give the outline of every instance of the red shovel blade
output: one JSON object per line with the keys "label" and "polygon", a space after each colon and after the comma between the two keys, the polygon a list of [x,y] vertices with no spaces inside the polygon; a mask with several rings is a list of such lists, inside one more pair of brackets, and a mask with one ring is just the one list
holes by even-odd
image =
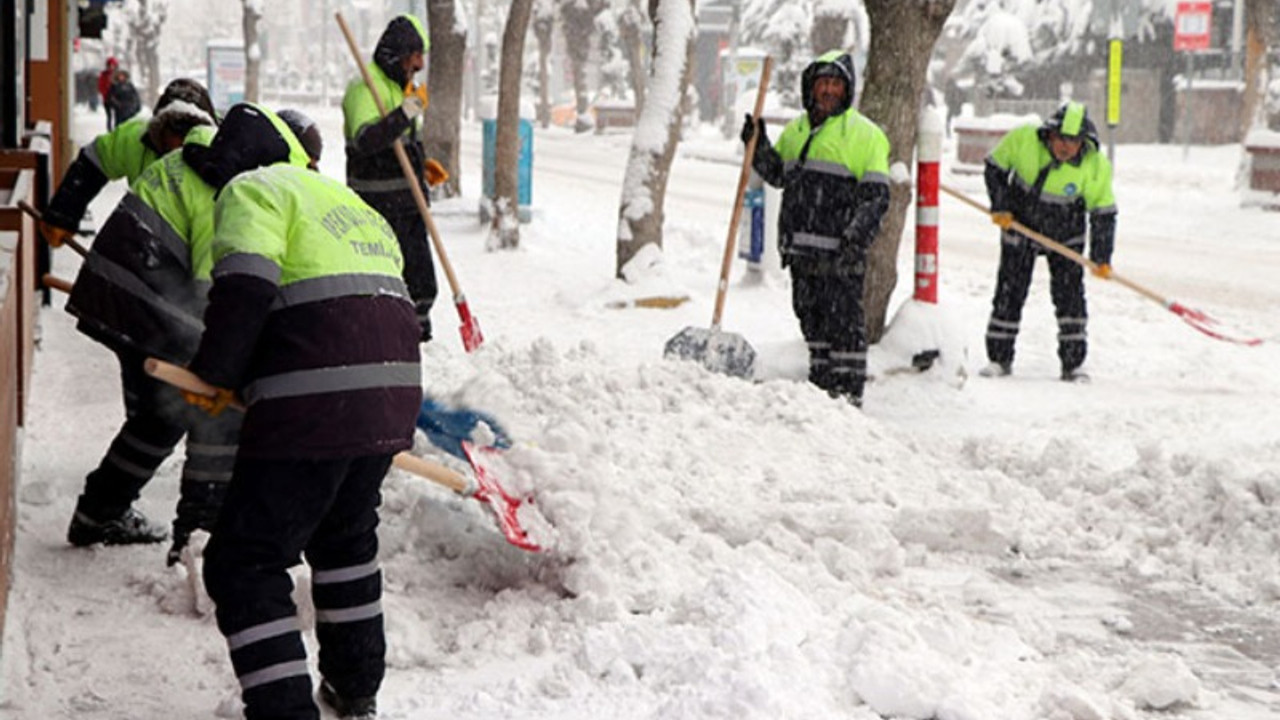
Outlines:
{"label": "red shovel blade", "polygon": [[1229,335],[1221,329],[1221,323],[1200,310],[1189,308],[1176,302],[1170,302],[1168,308],[1191,326],[1204,334],[1219,340],[1250,346],[1257,346],[1263,342],[1261,338],[1251,338]]}
{"label": "red shovel blade", "polygon": [[[489,506],[494,513],[499,526],[506,540],[513,545],[532,552],[541,551],[541,547],[532,540],[519,522],[518,510],[523,501],[510,495],[498,482],[482,461],[477,461],[476,449],[470,441],[462,441],[461,447],[473,469],[478,485],[473,497]],[[481,447],[479,453],[484,454],[500,452],[492,447]]]}
{"label": "red shovel blade", "polygon": [[458,296],[454,302],[461,320],[460,331],[465,351],[469,353],[477,349],[483,344],[484,340],[478,321],[470,312],[467,302],[462,296]]}

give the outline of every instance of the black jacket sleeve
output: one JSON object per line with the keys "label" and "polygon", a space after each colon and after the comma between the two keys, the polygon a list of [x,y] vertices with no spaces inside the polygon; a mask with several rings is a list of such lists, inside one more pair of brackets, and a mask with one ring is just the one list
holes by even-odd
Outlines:
{"label": "black jacket sleeve", "polygon": [[844,236],[848,244],[864,250],[874,242],[890,203],[890,189],[887,183],[858,183],[854,193],[856,205],[856,209],[852,220],[845,230]]}
{"label": "black jacket sleeve", "polygon": [[363,126],[348,145],[348,153],[357,156],[368,156],[387,150],[410,126],[411,122],[402,110],[398,107],[389,112],[386,116],[376,122]]}
{"label": "black jacket sleeve", "polygon": [[752,161],[752,166],[756,173],[761,177],[763,181],[775,187],[781,187],[783,183],[784,164],[779,154],[769,141],[767,136],[763,134],[758,141]]}
{"label": "black jacket sleeve", "polygon": [[1092,262],[1099,264],[1110,264],[1114,246],[1116,222],[1116,214],[1112,212],[1101,213],[1093,212],[1090,216],[1090,238],[1089,257]]}
{"label": "black jacket sleeve", "polygon": [[51,224],[69,231],[74,232],[79,229],[80,223],[88,206],[108,182],[108,178],[82,149],[76,159],[69,167],[63,179],[48,206],[42,214],[43,219]]}
{"label": "black jacket sleeve", "polygon": [[204,314],[205,331],[189,369],[211,384],[239,392],[244,386],[247,373],[272,303],[277,295],[277,285],[259,277],[236,274],[217,278],[209,291],[209,304]]}
{"label": "black jacket sleeve", "polygon": [[990,203],[990,209],[991,213],[1002,212],[1011,212],[1009,196],[1009,171],[1000,167],[988,158],[984,166],[984,179]]}

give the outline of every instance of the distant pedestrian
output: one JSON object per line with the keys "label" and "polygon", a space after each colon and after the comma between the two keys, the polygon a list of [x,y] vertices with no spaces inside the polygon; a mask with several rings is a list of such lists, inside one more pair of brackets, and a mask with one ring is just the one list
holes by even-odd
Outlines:
{"label": "distant pedestrian", "polygon": [[109,100],[115,114],[115,121],[117,125],[126,122],[138,114],[141,109],[141,101],[138,91],[132,82],[128,71],[122,68],[115,71],[108,95]]}
{"label": "distant pedestrian", "polygon": [[118,60],[114,57],[108,57],[105,62],[105,68],[98,74],[97,87],[106,117],[107,130],[112,131],[116,125],[114,112],[108,97],[115,71],[118,67]]}
{"label": "distant pedestrian", "polygon": [[993,220],[1001,229],[1001,254],[992,311],[986,333],[986,348],[989,364],[978,372],[987,378],[1011,375],[1015,343],[1037,256],[1047,255],[1051,294],[1058,326],[1058,352],[1062,380],[1072,382],[1088,381],[1088,375],[1081,369],[1087,354],[1087,312],[1082,267],[1073,260],[1045,248],[1010,227],[1013,220],[1078,252],[1084,254],[1086,221],[1089,229],[1089,256],[1101,278],[1109,275],[1114,244],[1117,210],[1112,188],[1112,168],[1106,156],[1100,152],[1097,132],[1082,103],[1068,101],[1041,125],[1027,124],[1009,131],[985,160],[985,179]]}

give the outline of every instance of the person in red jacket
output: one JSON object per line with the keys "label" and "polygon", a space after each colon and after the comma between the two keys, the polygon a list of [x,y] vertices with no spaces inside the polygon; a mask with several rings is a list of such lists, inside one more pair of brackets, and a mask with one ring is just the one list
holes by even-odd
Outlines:
{"label": "person in red jacket", "polygon": [[105,111],[108,131],[115,128],[115,117],[112,105],[107,100],[118,64],[116,57],[107,57],[105,69],[98,74],[98,90]]}

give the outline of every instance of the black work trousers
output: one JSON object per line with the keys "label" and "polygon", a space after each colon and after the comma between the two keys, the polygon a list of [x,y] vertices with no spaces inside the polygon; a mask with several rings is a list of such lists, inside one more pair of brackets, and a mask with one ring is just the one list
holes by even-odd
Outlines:
{"label": "black work trousers", "polygon": [[809,352],[810,362],[809,381],[834,395],[841,395],[861,400],[867,376],[867,341],[863,310],[863,274],[813,274],[801,271],[791,265],[793,311],[798,318]]}
{"label": "black work trousers", "polygon": [[126,421],[112,441],[107,453],[96,469],[87,476],[84,491],[77,502],[76,511],[96,521],[107,521],[122,515],[138,497],[141,490],[150,480],[161,463],[170,455],[185,432],[181,420],[185,402],[175,388],[146,374],[143,365],[146,356],[131,350],[119,349],[116,353],[120,366],[126,416]]}
{"label": "black work trousers", "polygon": [[[1060,254],[1045,250],[1030,240],[1013,231],[1005,231],[1002,235],[1001,256],[992,310],[986,334],[987,355],[990,361],[1011,366],[1014,358],[1016,337],[1019,331],[1022,312],[1029,290],[1037,257],[1046,255],[1050,274],[1050,292],[1058,325],[1058,354],[1063,371],[1074,369],[1083,364],[1087,354],[1087,310],[1081,266]],[[1083,246],[1070,248],[1082,252]]]}
{"label": "black work trousers", "polygon": [[342,698],[375,697],[385,673],[385,640],[381,601],[381,574],[377,561],[377,527],[382,481],[391,463],[391,455],[319,460],[238,458],[224,505],[205,552],[204,577],[209,596],[215,601],[217,625],[227,639],[232,664],[241,685],[246,720],[318,720],[297,611],[291,597],[293,586],[288,570],[305,557],[312,571],[311,595],[315,607],[320,671]]}
{"label": "black work trousers", "polygon": [[430,340],[432,336],[430,313],[438,294],[438,287],[432,254],[425,222],[415,206],[410,212],[384,213],[398,240],[404,261],[403,277],[415,306],[416,315],[422,332],[421,338],[424,342]]}

